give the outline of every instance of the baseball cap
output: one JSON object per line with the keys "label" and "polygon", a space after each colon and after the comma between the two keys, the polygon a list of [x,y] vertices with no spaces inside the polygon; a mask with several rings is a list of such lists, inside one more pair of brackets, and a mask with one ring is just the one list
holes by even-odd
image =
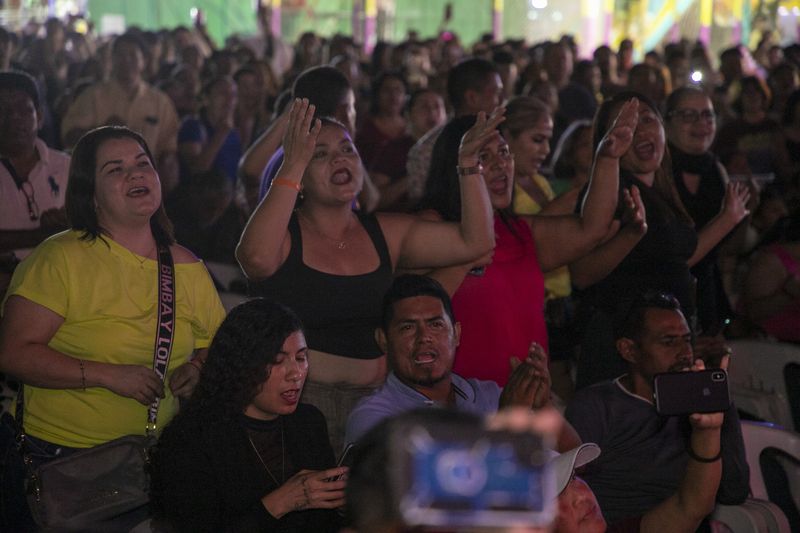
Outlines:
{"label": "baseball cap", "polygon": [[575,448],[552,457],[549,462],[553,471],[556,483],[556,494],[563,492],[572,478],[575,469],[583,466],[589,463],[598,457],[601,452],[600,447],[593,443],[585,443]]}

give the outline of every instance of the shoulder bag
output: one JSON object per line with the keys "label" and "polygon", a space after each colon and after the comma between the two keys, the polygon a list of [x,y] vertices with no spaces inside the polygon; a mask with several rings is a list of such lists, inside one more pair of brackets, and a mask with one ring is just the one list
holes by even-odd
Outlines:
{"label": "shoulder bag", "polygon": [[[23,423],[23,391],[21,387],[17,402],[16,418],[18,429],[18,445],[28,470],[27,497],[32,516],[38,525],[45,529],[82,530],[148,504],[149,498],[149,450],[155,442],[156,422],[160,399],[158,398],[149,406],[144,435],[127,435],[97,446],[76,452],[63,458],[52,460],[33,470],[30,456],[26,451]],[[158,246],[158,318],[154,354],[153,369],[163,381],[166,375],[172,347],[175,304],[174,299],[175,279],[173,262],[168,246]]]}

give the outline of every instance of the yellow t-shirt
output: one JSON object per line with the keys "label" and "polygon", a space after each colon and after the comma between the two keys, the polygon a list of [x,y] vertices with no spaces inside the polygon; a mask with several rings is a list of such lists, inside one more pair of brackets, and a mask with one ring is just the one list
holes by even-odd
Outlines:
{"label": "yellow t-shirt", "polygon": [[[571,284],[568,267],[563,266],[544,274],[545,282],[545,299],[548,300],[569,296],[571,293]],[[513,212],[518,215],[534,215],[540,212],[542,208],[519,184],[514,183],[513,206]],[[541,189],[548,201],[552,200],[555,195],[547,179],[539,174],[534,174],[533,179],[534,183]]]}
{"label": "yellow t-shirt", "polygon": [[[49,238],[34,250],[15,270],[7,295],[18,295],[45,307],[63,317],[64,321],[48,344],[53,349],[72,357],[93,361],[120,364],[137,364],[152,368],[157,316],[157,261],[139,257],[106,236],[93,242],[79,240],[81,232],[67,231]],[[94,446],[127,434],[144,434],[148,408],[133,399],[120,396],[105,388],[69,389],[47,389],[25,385],[24,425],[26,433],[53,443],[73,447]],[[174,369],[186,362],[195,349],[208,347],[225,313],[209,275],[202,262],[175,264],[176,324],[167,380]],[[160,403],[157,423],[160,430],[177,412],[178,403],[165,385],[166,397]]]}

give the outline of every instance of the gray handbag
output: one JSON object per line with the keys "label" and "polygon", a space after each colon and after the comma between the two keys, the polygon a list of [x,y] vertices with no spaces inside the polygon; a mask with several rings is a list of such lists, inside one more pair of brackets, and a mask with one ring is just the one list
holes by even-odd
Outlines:
{"label": "gray handbag", "polygon": [[149,479],[147,473],[149,447],[156,441],[146,436],[128,435],[100,445],[45,463],[30,474],[28,502],[34,521],[44,529],[82,530],[148,504]]}
{"label": "gray handbag", "polygon": [[[157,415],[160,399],[156,399],[149,407],[145,435],[127,435],[97,446],[75,452],[65,457],[50,461],[33,470],[31,457],[26,451],[23,423],[23,386],[17,399],[16,418],[18,429],[18,446],[28,470],[27,498],[31,513],[37,524],[44,529],[73,530],[87,530],[124,513],[146,505],[149,500],[149,451],[156,441],[155,435]],[[172,348],[174,313],[174,266],[168,247],[159,246],[159,293],[157,329],[153,369],[164,381]]]}

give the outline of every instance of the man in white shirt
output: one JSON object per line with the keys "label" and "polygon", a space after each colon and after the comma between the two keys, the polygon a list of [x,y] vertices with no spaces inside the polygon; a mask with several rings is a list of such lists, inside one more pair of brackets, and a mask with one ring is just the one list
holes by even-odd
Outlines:
{"label": "man in white shirt", "polygon": [[14,71],[0,72],[0,164],[0,254],[0,297],[4,293],[14,266],[45,238],[66,227],[66,219],[63,207],[65,198],[69,165],[69,155],[50,148],[37,135],[41,120],[39,95],[35,81],[26,73]]}

